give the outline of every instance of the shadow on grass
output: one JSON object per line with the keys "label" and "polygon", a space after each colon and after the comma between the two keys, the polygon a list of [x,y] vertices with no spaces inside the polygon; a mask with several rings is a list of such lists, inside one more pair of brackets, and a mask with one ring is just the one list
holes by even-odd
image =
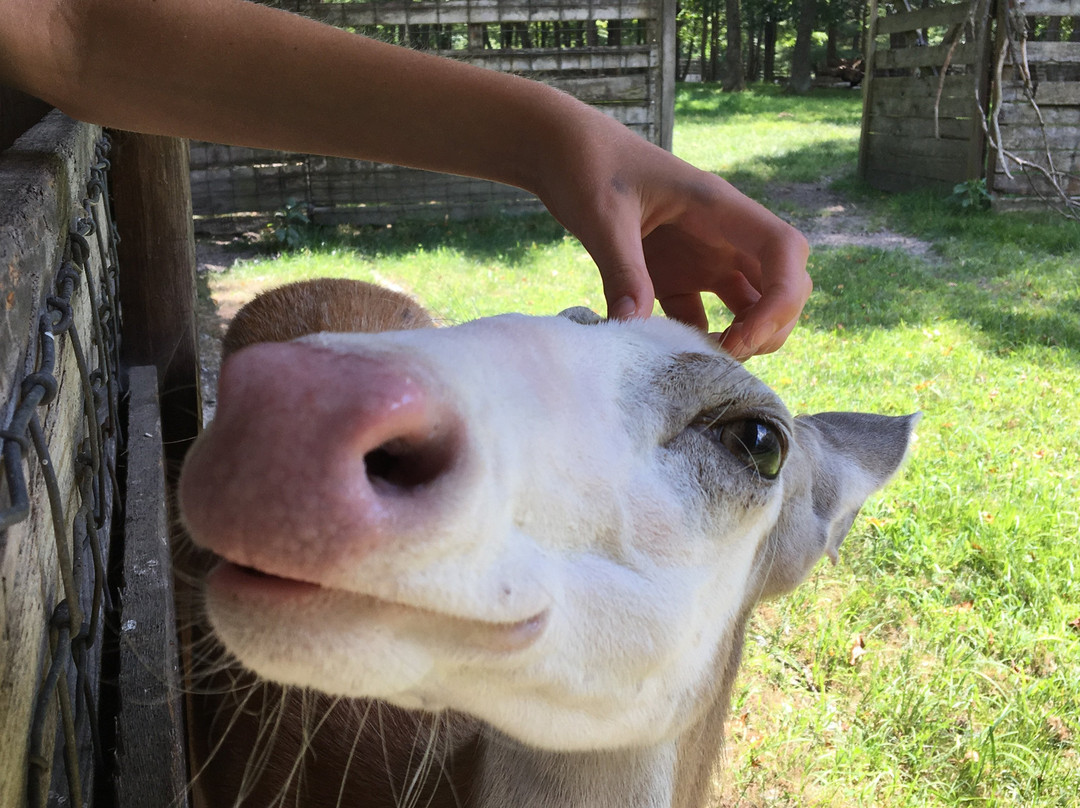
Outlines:
{"label": "shadow on grass", "polygon": [[548,213],[520,214],[463,221],[398,221],[391,226],[383,225],[352,226],[333,228],[311,228],[304,241],[304,247],[313,250],[350,250],[366,258],[395,257],[440,249],[454,250],[468,257],[487,262],[495,261],[508,267],[520,263],[533,246],[556,245],[568,237],[567,231]]}
{"label": "shadow on grass", "polygon": [[769,206],[771,187],[788,183],[818,183],[828,186],[835,179],[853,176],[856,168],[858,149],[858,143],[845,139],[834,139],[772,155],[760,156],[721,175],[743,193]]}
{"label": "shadow on grass", "polygon": [[815,251],[810,268],[816,290],[805,310],[811,327],[852,331],[895,328],[905,324],[930,329],[943,320],[966,322],[979,331],[989,348],[1005,355],[1026,347],[1045,347],[1061,349],[1080,359],[1080,297],[1067,291],[1071,273],[1066,268],[1056,277],[1052,269],[1034,285],[1023,267],[1016,275],[1002,268],[995,276],[987,273],[982,262],[938,261],[928,263],[898,252],[860,248],[844,248]]}

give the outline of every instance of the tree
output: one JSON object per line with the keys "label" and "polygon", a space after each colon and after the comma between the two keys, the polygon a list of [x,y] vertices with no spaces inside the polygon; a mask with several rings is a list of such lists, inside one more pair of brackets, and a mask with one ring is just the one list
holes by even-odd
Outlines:
{"label": "tree", "polygon": [[726,47],[724,59],[725,71],[722,88],[726,92],[743,92],[746,88],[743,66],[742,37],[742,29],[740,0],[725,0],[726,29]]}
{"label": "tree", "polygon": [[809,91],[812,81],[811,47],[816,17],[816,0],[799,0],[798,11],[796,42],[792,53],[792,62],[790,80],[787,88],[789,92],[802,94]]}

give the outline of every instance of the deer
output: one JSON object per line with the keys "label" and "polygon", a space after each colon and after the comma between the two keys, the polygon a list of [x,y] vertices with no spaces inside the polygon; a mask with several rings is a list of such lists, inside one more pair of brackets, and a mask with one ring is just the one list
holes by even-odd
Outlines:
{"label": "deer", "polygon": [[721,757],[723,728],[749,616],[758,602],[793,590],[824,555],[834,559],[860,508],[903,464],[918,417],[835,412],[793,417],[775,393],[699,331],[669,319],[611,321],[581,307],[545,317],[506,314],[442,328],[411,298],[364,282],[326,279],[285,286],[258,296],[237,314],[225,339],[216,416],[187,455],[177,489],[183,525],[205,562],[200,576],[206,628],[194,660],[205,668],[193,691],[192,746],[197,762],[194,789],[206,805],[485,808],[702,808]]}

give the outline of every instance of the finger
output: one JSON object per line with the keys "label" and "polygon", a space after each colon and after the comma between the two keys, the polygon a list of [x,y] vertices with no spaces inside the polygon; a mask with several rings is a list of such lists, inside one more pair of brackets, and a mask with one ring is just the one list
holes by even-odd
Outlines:
{"label": "finger", "polygon": [[689,294],[672,295],[660,299],[660,304],[663,310],[668,317],[695,327],[702,330],[708,330],[708,321],[700,294],[691,293]]}
{"label": "finger", "polygon": [[735,321],[724,331],[717,335],[712,335],[722,349],[741,361],[753,356],[774,352],[782,346],[799,321],[800,310],[792,319],[781,325],[769,322],[762,324],[749,323],[745,320]]}
{"label": "finger", "polygon": [[595,241],[583,243],[597,265],[601,275],[609,319],[648,318],[652,312],[654,296],[654,288],[647,269],[642,244],[640,226],[640,213],[635,210],[632,216],[628,213],[615,217],[616,221],[603,230]]}
{"label": "finger", "polygon": [[755,351],[755,355],[763,355],[777,351],[786,341],[798,323],[798,317],[776,332],[772,339],[768,340],[760,345]]}

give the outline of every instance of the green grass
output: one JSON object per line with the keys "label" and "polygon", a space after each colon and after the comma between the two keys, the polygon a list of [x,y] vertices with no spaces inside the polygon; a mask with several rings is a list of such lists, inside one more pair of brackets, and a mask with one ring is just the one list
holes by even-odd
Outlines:
{"label": "green grass", "polygon": [[[795,594],[762,606],[750,623],[745,664],[734,693],[727,766],[717,787],[717,806],[981,806],[1075,806],[1080,804],[1080,313],[1080,226],[1046,215],[1034,217],[964,214],[931,193],[885,196],[858,188],[851,179],[858,132],[858,96],[836,93],[792,100],[764,90],[734,97],[698,85],[680,90],[675,148],[702,166],[736,177],[743,187],[765,194],[779,182],[832,179],[872,217],[935,245],[927,259],[865,248],[815,249],[810,268],[817,287],[802,321],[782,351],[747,365],[773,385],[795,411],[854,409],[892,413],[923,411],[918,440],[905,471],[865,507],[834,568],[824,562]],[[365,229],[279,261],[249,262],[211,281],[216,289],[340,272],[405,285],[451,322],[503,309],[550,313],[568,305],[603,306],[598,279],[586,255],[551,221],[538,217],[495,222]]]}
{"label": "green grass", "polygon": [[316,234],[309,248],[273,257],[239,262],[230,271],[209,280],[215,298],[248,298],[255,290],[293,280],[329,276],[356,278],[404,288],[417,294],[434,313],[452,323],[511,310],[546,315],[574,305],[586,305],[603,312],[605,305],[599,277],[586,251],[548,215],[528,215],[514,218],[443,224],[403,223],[388,227],[370,227]]}
{"label": "green grass", "polygon": [[823,90],[811,97],[784,96],[775,86],[758,85],[742,94],[721,94],[712,85],[686,85],[680,91],[676,105],[676,128],[674,136],[674,152],[694,165],[723,175],[747,193],[757,196],[768,181],[811,182],[844,174],[856,161],[862,102],[860,93],[846,90]]}

